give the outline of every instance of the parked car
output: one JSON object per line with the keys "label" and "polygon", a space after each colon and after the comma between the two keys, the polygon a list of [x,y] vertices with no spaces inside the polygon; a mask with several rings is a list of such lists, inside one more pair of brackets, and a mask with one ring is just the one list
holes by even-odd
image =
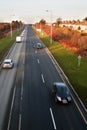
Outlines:
{"label": "parked car", "polygon": [[53,95],[55,102],[63,102],[61,103],[66,104],[70,102],[71,102],[71,95],[69,90],[66,84],[62,82],[54,82],[53,85],[52,93],[54,96]]}
{"label": "parked car", "polygon": [[13,63],[12,59],[5,59],[2,64],[2,68],[13,68],[14,63]]}

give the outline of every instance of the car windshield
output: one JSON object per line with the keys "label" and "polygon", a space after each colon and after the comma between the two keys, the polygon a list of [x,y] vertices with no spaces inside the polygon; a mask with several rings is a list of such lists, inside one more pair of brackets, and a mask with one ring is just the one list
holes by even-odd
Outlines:
{"label": "car windshield", "polygon": [[64,95],[69,95],[69,92],[67,88],[65,87],[60,87],[57,91],[61,96],[61,94]]}
{"label": "car windshield", "polygon": [[6,64],[10,64],[10,62],[3,62]]}

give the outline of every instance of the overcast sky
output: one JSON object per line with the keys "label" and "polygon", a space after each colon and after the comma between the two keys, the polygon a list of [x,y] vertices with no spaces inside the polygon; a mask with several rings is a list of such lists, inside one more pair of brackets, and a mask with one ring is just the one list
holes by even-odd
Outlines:
{"label": "overcast sky", "polygon": [[[34,22],[38,21],[43,18],[44,19],[47,21],[49,21],[51,17],[51,13],[52,15],[52,20],[55,21],[56,21],[56,19],[60,17],[64,20],[80,19],[81,20],[86,17],[87,17],[87,0],[13,0],[15,1],[11,0],[1,0],[0,3],[0,22],[14,20],[12,19],[17,20],[15,19],[21,20],[25,22],[31,23]],[[46,10],[49,10],[49,12],[46,12]]]}

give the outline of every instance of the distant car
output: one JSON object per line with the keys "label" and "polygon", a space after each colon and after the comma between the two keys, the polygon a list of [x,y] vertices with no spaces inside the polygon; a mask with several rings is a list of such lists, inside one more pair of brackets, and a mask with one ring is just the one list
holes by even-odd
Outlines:
{"label": "distant car", "polygon": [[12,59],[5,59],[2,65],[2,68],[13,68],[14,63],[13,63]]}
{"label": "distant car", "polygon": [[36,46],[37,50],[38,49],[44,48],[43,47],[41,43],[37,43]]}
{"label": "distant car", "polygon": [[20,36],[16,36],[16,43],[21,43],[22,41],[22,37]]}
{"label": "distant car", "polygon": [[68,88],[65,83],[61,82],[54,82],[53,85],[52,93],[54,96],[55,102],[63,102],[61,103],[66,104],[70,102],[71,102],[71,97],[70,92]]}

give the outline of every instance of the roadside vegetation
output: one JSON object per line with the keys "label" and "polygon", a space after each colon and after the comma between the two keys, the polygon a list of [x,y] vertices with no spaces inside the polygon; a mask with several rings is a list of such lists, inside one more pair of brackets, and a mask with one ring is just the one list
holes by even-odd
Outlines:
{"label": "roadside vegetation", "polygon": [[[81,36],[78,32],[73,31],[71,32],[70,30],[66,29],[63,31],[64,28],[57,28],[55,29],[60,31],[56,33],[55,32],[57,31],[53,31],[53,41],[51,45],[50,42],[50,27],[49,29],[46,27],[43,28],[43,33],[41,32],[37,32],[37,34],[43,42],[48,48],[55,58],[57,62],[58,62],[61,67],[76,91],[79,96],[83,102],[87,109],[87,56],[87,47],[86,43],[87,39],[86,39],[87,37],[83,38]],[[81,57],[80,66],[78,63],[78,56],[81,55]],[[80,40],[78,40],[78,38],[79,37]],[[78,43],[77,44],[77,39],[78,41]],[[81,40],[82,38],[84,40]],[[65,36],[64,34],[65,31]],[[72,37],[73,35],[73,39]],[[75,44],[74,42],[75,40]],[[55,38],[57,39],[54,39]]]}
{"label": "roadside vegetation", "polygon": [[8,36],[7,34],[7,36],[2,38],[1,40],[0,38],[0,61],[3,57],[8,51],[12,45],[15,40],[16,36],[20,34],[20,31],[16,31],[16,29],[13,33],[12,37],[11,39],[11,35],[10,32]]}
{"label": "roadside vegetation", "polygon": [[[0,62],[3,57],[3,55],[4,57],[14,42],[17,35],[19,35],[21,32],[22,28],[20,30],[20,25],[18,21],[14,22],[13,20],[12,27],[12,38],[11,35],[11,29],[9,23],[0,23]],[[21,25],[22,26],[22,22]]]}

